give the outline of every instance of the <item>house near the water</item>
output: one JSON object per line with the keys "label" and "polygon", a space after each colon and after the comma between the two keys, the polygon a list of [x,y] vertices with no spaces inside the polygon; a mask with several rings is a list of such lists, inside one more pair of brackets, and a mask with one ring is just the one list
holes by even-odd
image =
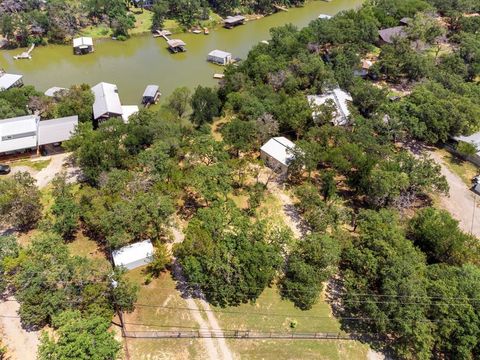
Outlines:
{"label": "house near the water", "polygon": [[94,51],[93,40],[91,37],[81,37],[73,39],[73,44],[74,54],[79,55],[81,55],[91,53]]}
{"label": "house near the water", "polygon": [[41,146],[63,142],[70,139],[78,123],[78,116],[73,116],[62,118],[46,120],[41,121],[39,116],[35,115],[28,115],[19,117],[0,120],[0,153],[11,153],[24,150],[30,150],[37,149]]}
{"label": "house near the water", "polygon": [[15,74],[9,74],[2,70],[0,70],[0,91],[4,91],[9,89],[12,88],[19,87],[23,86],[23,75]]}
{"label": "house near the water", "polygon": [[116,85],[104,82],[102,82],[91,88],[91,89],[94,94],[93,114],[95,120],[102,120],[107,119],[111,117],[118,117],[122,116],[123,112],[121,102],[118,93],[118,89]]}
{"label": "house near the water", "polygon": [[161,94],[159,91],[159,87],[156,85],[148,85],[145,90],[142,97],[142,104],[146,105],[156,104],[160,98]]}
{"label": "house near the water", "polygon": [[261,157],[265,164],[280,174],[285,175],[288,171],[288,167],[295,157],[294,153],[295,145],[292,141],[284,137],[275,137],[267,141],[260,149]]}
{"label": "house near the water", "polygon": [[169,39],[171,40],[167,40],[168,47],[171,52],[173,53],[184,52],[186,51],[185,46],[186,48],[186,43],[183,41],[179,39]]}
{"label": "house near the water", "polygon": [[112,253],[113,262],[116,267],[124,267],[128,270],[131,270],[141,266],[147,265],[153,261],[154,251],[153,245],[149,239],[144,241],[140,242],[129,245],[114,251]]}
{"label": "house near the water", "polygon": [[231,53],[219,50],[214,50],[209,53],[207,57],[207,61],[220,65],[227,65],[231,63],[232,61],[232,55]]}
{"label": "house near the water", "polygon": [[319,95],[308,95],[307,99],[313,111],[311,116],[315,119],[319,116],[318,109],[321,105],[326,105],[329,100],[333,104],[335,108],[335,112],[332,121],[333,125],[347,125],[349,121],[350,111],[348,107],[349,103],[353,100],[350,94],[344,91],[339,88],[336,88],[331,91],[325,94]]}
{"label": "house near the water", "polygon": [[241,25],[245,23],[246,19],[244,16],[238,15],[236,16],[228,16],[228,17],[224,19],[224,27],[230,29],[236,26]]}

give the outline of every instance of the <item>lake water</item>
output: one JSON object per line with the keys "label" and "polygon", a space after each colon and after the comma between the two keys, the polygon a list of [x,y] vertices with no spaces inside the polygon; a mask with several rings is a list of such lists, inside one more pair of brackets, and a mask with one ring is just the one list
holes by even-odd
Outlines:
{"label": "lake water", "polygon": [[36,48],[32,54],[32,60],[14,60],[13,56],[22,52],[21,49],[1,51],[0,66],[8,72],[23,74],[25,84],[34,85],[38,90],[43,91],[53,86],[68,87],[74,84],[85,83],[92,85],[103,81],[117,84],[122,104],[138,104],[145,88],[148,84],[159,84],[163,97],[168,96],[176,87],[185,86],[192,88],[198,85],[214,85],[213,73],[222,73],[222,67],[207,63],[206,56],[211,50],[218,49],[230,52],[236,57],[245,58],[252,46],[263,40],[269,40],[269,29],[290,23],[300,28],[305,26],[321,14],[332,15],[340,11],[361,6],[362,0],[334,0],[330,2],[320,1],[312,1],[303,7],[293,9],[247,23],[230,30],[221,28],[212,30],[209,35],[185,33],[171,36],[184,40],[187,44],[187,52],[171,55],[166,47],[166,41],[162,38],[153,38],[151,34],[133,37],[125,42],[104,39],[95,41],[95,53],[83,56],[74,56],[71,46],[50,45]]}

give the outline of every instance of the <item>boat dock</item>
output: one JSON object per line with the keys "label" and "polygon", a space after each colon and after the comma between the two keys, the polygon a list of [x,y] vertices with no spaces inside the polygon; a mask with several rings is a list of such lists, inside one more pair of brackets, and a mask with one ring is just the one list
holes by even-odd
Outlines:
{"label": "boat dock", "polygon": [[157,30],[155,34],[154,33],[154,37],[162,37],[166,40],[169,49],[172,53],[185,52],[186,50],[185,48],[186,44],[185,42],[179,39],[171,39],[167,36],[169,36],[173,34],[171,32],[166,30],[160,31]]}
{"label": "boat dock", "polygon": [[34,45],[33,43],[27,51],[15,56],[14,57],[15,60],[22,59],[30,59],[32,58],[30,54],[34,50],[35,44]]}

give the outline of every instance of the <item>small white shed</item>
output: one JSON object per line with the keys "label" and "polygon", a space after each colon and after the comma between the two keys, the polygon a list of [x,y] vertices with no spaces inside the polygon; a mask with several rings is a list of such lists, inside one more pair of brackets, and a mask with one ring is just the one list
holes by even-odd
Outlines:
{"label": "small white shed", "polygon": [[295,144],[291,141],[284,137],[274,137],[262,146],[260,150],[262,158],[268,166],[282,174],[286,174],[288,170],[289,164],[294,160],[294,154]]}
{"label": "small white shed", "polygon": [[220,65],[227,65],[231,63],[232,61],[232,54],[224,51],[218,50],[214,50],[209,53],[207,57],[207,61]]}
{"label": "small white shed", "polygon": [[347,125],[349,122],[350,111],[348,107],[349,102],[353,100],[350,94],[346,92],[339,88],[336,88],[331,91],[325,94],[319,95],[308,95],[307,98],[308,101],[313,110],[312,115],[315,120],[318,115],[317,111],[319,106],[323,105],[329,100],[333,101],[336,109],[336,113],[332,121],[334,125]]}
{"label": "small white shed", "polygon": [[113,251],[112,255],[114,264],[117,267],[125,267],[128,271],[136,268],[142,266],[149,264],[153,260],[154,250],[153,246],[150,240],[147,240],[140,242],[129,245],[114,251]]}

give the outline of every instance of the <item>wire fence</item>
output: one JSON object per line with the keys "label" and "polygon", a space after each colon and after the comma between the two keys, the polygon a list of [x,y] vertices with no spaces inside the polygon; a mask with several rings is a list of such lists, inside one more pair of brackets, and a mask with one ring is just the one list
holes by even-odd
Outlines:
{"label": "wire fence", "polygon": [[336,333],[299,332],[262,332],[246,330],[228,330],[224,331],[220,330],[194,330],[186,331],[182,330],[152,331],[136,331],[124,330],[123,337],[130,338],[151,338],[173,339],[186,338],[220,338],[243,339],[284,339],[315,340],[325,340],[329,339],[342,340],[353,340],[356,338],[352,334]]}

